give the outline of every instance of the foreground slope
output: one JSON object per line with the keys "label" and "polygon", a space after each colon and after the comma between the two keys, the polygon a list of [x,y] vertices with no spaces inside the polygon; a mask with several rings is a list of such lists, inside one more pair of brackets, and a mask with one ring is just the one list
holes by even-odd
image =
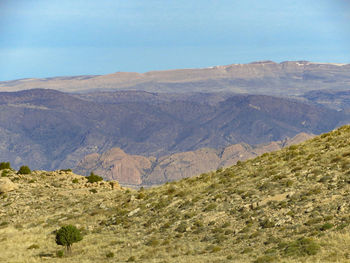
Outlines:
{"label": "foreground slope", "polygon": [[[246,161],[226,169],[183,180],[147,190],[97,189],[95,194],[88,190],[81,194],[68,183],[72,179],[63,173],[58,179],[43,173],[24,176],[10,175],[9,178],[18,184],[20,188],[1,197],[0,259],[12,258],[14,262],[40,262],[40,254],[49,262],[181,262],[347,262],[350,258],[350,143],[350,126],[345,126],[335,131],[316,137],[297,146],[293,146]],[[55,245],[53,231],[66,223],[77,224],[85,233],[84,240],[73,246],[74,253],[68,258],[58,258],[54,255],[59,248]],[[50,184],[50,178],[63,183]],[[34,244],[38,245],[36,249],[26,249]],[[107,258],[109,252],[114,253],[114,258]],[[60,187],[55,192],[52,187]],[[64,198],[59,192],[65,193]],[[36,202],[43,199],[47,201]]]}

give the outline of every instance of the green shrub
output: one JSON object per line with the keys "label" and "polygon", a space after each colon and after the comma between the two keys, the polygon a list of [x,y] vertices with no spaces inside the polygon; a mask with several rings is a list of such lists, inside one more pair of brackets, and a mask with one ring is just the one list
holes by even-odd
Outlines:
{"label": "green shrub", "polygon": [[277,262],[277,258],[275,256],[271,255],[264,255],[266,256],[262,256],[258,258],[253,262],[255,263],[264,263]]}
{"label": "green shrub", "polygon": [[137,259],[133,256],[132,256],[128,258],[127,262],[133,262]]}
{"label": "green shrub", "polygon": [[113,258],[114,257],[114,253],[112,252],[108,252],[106,255],[107,258]]}
{"label": "green shrub", "polygon": [[181,233],[187,232],[186,231],[187,226],[185,222],[183,222],[174,230]]}
{"label": "green shrub", "polygon": [[150,240],[146,242],[146,245],[149,246],[155,247],[159,245],[160,244],[159,240],[155,239],[156,238],[151,238]]}
{"label": "green shrub", "polygon": [[275,223],[274,222],[267,219],[265,220],[263,220],[260,224],[261,227],[264,228],[271,228],[275,226]]}
{"label": "green shrub", "polygon": [[1,162],[0,165],[0,170],[7,169],[11,169],[10,162]]}
{"label": "green shrub", "polygon": [[220,246],[213,246],[211,249],[211,253],[215,253],[221,251],[222,250]]}
{"label": "green shrub", "polygon": [[7,177],[9,173],[9,171],[7,170],[3,170],[1,174],[1,177]]}
{"label": "green shrub", "polygon": [[89,174],[91,175],[86,177],[89,183],[91,183],[98,182],[103,180],[103,178],[97,175],[96,175],[92,172]]}
{"label": "green shrub", "polygon": [[64,256],[64,251],[62,250],[58,250],[56,253],[56,257],[61,258]]}
{"label": "green shrub", "polygon": [[203,211],[206,212],[211,211],[217,208],[217,204],[215,203],[211,203],[206,207],[205,207]]}
{"label": "green shrub", "polygon": [[320,228],[321,231],[325,231],[332,228],[334,225],[330,223],[326,222],[328,223],[323,224]]}
{"label": "green shrub", "polygon": [[18,174],[30,174],[31,172],[30,168],[27,166],[21,166],[19,170],[18,169]]}
{"label": "green shrub", "polygon": [[76,178],[72,180],[72,183],[78,183],[80,181]]}
{"label": "green shrub", "polygon": [[72,172],[72,170],[70,169],[61,169],[60,172]]}
{"label": "green shrub", "polygon": [[67,252],[70,252],[72,244],[82,240],[82,236],[80,232],[75,226],[71,225],[67,225],[62,227],[57,231],[55,239],[56,240],[56,244],[67,247],[66,248]]}
{"label": "green shrub", "polygon": [[284,245],[286,246],[285,247],[283,251],[285,255],[285,256],[292,257],[299,257],[311,255],[316,255],[320,249],[319,245],[314,241],[312,239],[304,237]]}

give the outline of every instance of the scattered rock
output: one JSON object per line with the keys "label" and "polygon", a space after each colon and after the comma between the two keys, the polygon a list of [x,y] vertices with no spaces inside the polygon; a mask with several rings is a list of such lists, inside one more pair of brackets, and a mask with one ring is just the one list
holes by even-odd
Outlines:
{"label": "scattered rock", "polygon": [[140,211],[140,208],[138,208],[132,211],[128,214],[128,217],[130,217],[134,215]]}

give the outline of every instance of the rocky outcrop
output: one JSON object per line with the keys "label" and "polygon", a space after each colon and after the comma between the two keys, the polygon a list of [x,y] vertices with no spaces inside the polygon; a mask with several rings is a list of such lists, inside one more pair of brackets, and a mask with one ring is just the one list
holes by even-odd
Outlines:
{"label": "rocky outcrop", "polygon": [[158,158],[152,157],[146,157],[126,154],[124,151],[118,148],[114,148],[100,155],[96,153],[88,155],[79,162],[78,166],[74,169],[76,173],[87,175],[93,171],[108,180],[116,180],[125,185],[154,185],[176,180],[197,175],[223,167],[228,167],[235,164],[239,160],[246,160],[257,156],[267,152],[276,151],[284,147],[304,141],[313,137],[313,135],[302,133],[292,138],[288,138],[282,141],[272,142],[268,144],[253,146],[246,144],[235,144],[219,150],[208,148],[203,148],[198,150],[173,154]]}
{"label": "rocky outcrop", "polygon": [[17,184],[13,183],[9,178],[3,177],[1,178],[0,179],[0,193],[6,193],[17,189],[18,188]]}
{"label": "rocky outcrop", "polygon": [[152,159],[141,156],[133,155],[129,155],[119,148],[114,148],[100,155],[96,153],[88,155],[80,162],[75,170],[79,173],[83,174],[87,174],[89,171],[93,171],[98,174],[109,180],[116,180],[123,183],[123,184],[140,185],[142,182],[141,178],[148,169],[151,169],[152,163]]}

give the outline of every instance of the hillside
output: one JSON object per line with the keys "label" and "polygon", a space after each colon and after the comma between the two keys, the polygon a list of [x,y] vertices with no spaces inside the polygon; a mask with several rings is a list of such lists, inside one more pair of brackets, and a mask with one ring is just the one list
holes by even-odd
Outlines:
{"label": "hillside", "polygon": [[157,158],[153,157],[146,157],[138,155],[129,155],[119,148],[113,148],[101,154],[95,153],[85,156],[73,169],[77,174],[88,175],[93,171],[107,180],[116,180],[122,185],[135,187],[156,185],[197,175],[220,168],[232,166],[238,161],[246,160],[255,157],[264,153],[278,150],[284,147],[299,143],[313,137],[312,135],[301,133],[292,138],[287,138],[284,140],[261,145],[236,144],[220,149],[204,148],[193,151],[177,153]]}
{"label": "hillside", "polygon": [[338,111],[315,105],[310,105],[294,100],[262,95],[234,95],[193,93],[176,96],[172,94],[151,94],[140,91],[136,97],[135,92],[116,92],[111,95],[110,100],[106,101],[107,95],[96,96],[100,99],[93,102],[86,94],[82,97],[53,90],[36,89],[17,92],[0,92],[0,160],[9,160],[15,168],[28,164],[34,169],[54,170],[64,168],[72,168],[85,156],[92,153],[100,154],[116,147],[120,148],[128,154],[159,157],[179,152],[192,151],[202,148],[222,148],[236,143],[259,144],[282,140],[302,132],[316,134],[329,131],[342,124],[348,123],[350,116]]}
{"label": "hillside", "polygon": [[[229,168],[149,189],[127,190],[117,187],[113,190],[106,181],[101,185],[86,185],[86,179],[66,172],[39,172],[21,176],[6,171],[6,177],[17,184],[18,189],[1,195],[0,261],[39,262],[44,258],[46,262],[267,262],[348,262],[350,258],[349,176],[350,172],[350,126],[345,126],[337,130],[314,138],[299,145],[290,147],[243,162]],[[60,248],[55,244],[53,231],[68,223],[76,225],[84,232],[84,240],[73,246],[73,254],[62,259],[55,255]],[[71,181],[77,178],[77,184]]]}
{"label": "hillside", "polygon": [[155,71],[143,73],[125,72],[119,72],[111,74],[98,76],[77,76],[61,77],[41,79],[28,79],[0,82],[0,89],[4,91],[15,91],[27,89],[42,88],[54,89],[67,92],[80,92],[114,90],[140,90],[152,92],[207,92],[226,92],[247,93],[271,95],[301,95],[307,91],[324,89],[333,90],[345,90],[350,87],[350,65],[343,64],[321,63],[314,63],[306,61],[289,61],[280,63],[276,63],[271,61],[263,61],[246,64],[236,64],[198,69],[184,69],[161,71]]}

